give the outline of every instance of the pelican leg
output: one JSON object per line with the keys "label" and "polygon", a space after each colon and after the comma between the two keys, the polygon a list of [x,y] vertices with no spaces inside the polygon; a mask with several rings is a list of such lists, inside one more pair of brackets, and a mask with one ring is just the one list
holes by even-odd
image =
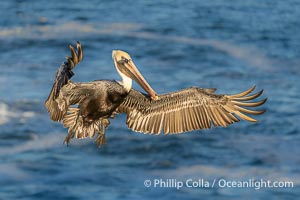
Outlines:
{"label": "pelican leg", "polygon": [[74,138],[75,133],[73,130],[72,132],[68,132],[68,133],[64,140],[64,144],[70,145],[69,144],[71,139]]}
{"label": "pelican leg", "polygon": [[101,121],[101,127],[100,132],[99,132],[97,137],[95,141],[98,147],[99,148],[100,148],[102,144],[106,144],[105,133],[106,128],[109,126],[110,122],[107,118],[103,119]]}
{"label": "pelican leg", "polygon": [[102,144],[106,144],[105,135],[106,134],[101,134],[103,133],[99,134],[98,135],[95,141],[99,149],[100,147],[101,149],[101,147]]}

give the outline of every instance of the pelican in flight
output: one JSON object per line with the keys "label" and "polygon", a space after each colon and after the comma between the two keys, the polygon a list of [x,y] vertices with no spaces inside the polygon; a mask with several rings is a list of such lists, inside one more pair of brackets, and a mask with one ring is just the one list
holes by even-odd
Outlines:
{"label": "pelican in flight", "polygon": [[[77,42],[76,49],[70,44],[71,57],[66,56],[67,60],[62,64],[57,72],[53,86],[45,104],[52,120],[62,122],[63,126],[69,130],[64,142],[68,144],[72,138],[92,138],[97,134],[95,142],[99,147],[106,143],[105,138],[105,130],[110,124],[109,119],[120,113],[127,113],[127,118],[126,123],[133,131],[152,134],[170,134],[181,133],[201,129],[208,129],[214,126],[221,126],[225,127],[230,124],[237,122],[241,119],[252,122],[258,121],[246,114],[256,115],[263,114],[266,110],[251,110],[247,107],[256,107],[265,103],[267,99],[263,99],[258,101],[249,101],[255,99],[263,93],[263,90],[253,94],[255,86],[243,92],[233,95],[215,94],[216,89],[212,88],[205,88],[192,87],[170,93],[158,95],[150,86],[134,64],[129,54],[120,50],[116,50],[112,51],[112,58],[117,71],[121,77],[123,81],[105,80],[99,80],[90,82],[78,83],[73,82],[69,79],[75,74],[71,71],[83,59],[83,53],[81,44]],[[143,93],[132,88],[132,80],[136,81],[148,94]]]}

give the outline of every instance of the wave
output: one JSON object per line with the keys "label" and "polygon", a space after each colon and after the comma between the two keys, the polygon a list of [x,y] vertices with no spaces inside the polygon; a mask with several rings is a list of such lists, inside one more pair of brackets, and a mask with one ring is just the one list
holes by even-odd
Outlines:
{"label": "wave", "polygon": [[35,113],[31,111],[26,111],[24,112],[11,109],[12,108],[8,105],[2,102],[0,102],[0,126],[5,124],[9,122],[13,119],[17,119],[22,122],[26,121],[26,120],[35,116]]}
{"label": "wave", "polygon": [[42,136],[40,136],[36,134],[32,135],[32,139],[29,141],[13,146],[12,146],[5,148],[1,148],[0,151],[0,155],[5,155],[5,156],[13,154],[15,154],[27,151],[37,150],[48,149],[55,146],[62,145],[62,144],[64,140],[64,135],[62,134],[51,134],[53,133]]}

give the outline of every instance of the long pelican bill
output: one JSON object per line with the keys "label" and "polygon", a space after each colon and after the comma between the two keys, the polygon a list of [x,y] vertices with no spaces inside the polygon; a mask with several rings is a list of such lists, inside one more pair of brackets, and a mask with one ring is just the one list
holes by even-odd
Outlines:
{"label": "long pelican bill", "polygon": [[112,57],[114,61],[114,63],[116,67],[123,79],[124,82],[124,76],[123,78],[122,74],[131,79],[135,80],[151,97],[151,99],[156,100],[158,99],[158,97],[156,93],[148,83],[139,71],[132,60],[129,54],[123,51],[119,50],[113,50],[112,53]]}

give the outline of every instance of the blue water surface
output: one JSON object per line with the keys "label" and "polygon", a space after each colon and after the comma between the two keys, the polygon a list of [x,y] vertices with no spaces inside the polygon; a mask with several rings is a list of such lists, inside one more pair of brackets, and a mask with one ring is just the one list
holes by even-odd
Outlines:
{"label": "blue water surface", "polygon": [[[119,0],[63,1],[39,1],[5,0],[0,2],[0,157],[0,199],[154,199],[297,199],[300,195],[300,127],[299,123],[300,95],[300,2],[296,0],[277,1],[269,0],[225,0],[203,1],[194,0],[180,1],[123,1]],[[269,97],[263,108],[268,112],[258,117],[259,123],[240,122],[225,128],[195,131],[182,135],[153,136],[132,132],[125,124],[126,116],[118,115],[107,130],[107,144],[99,150],[92,140],[72,140],[70,146],[62,145],[67,132],[60,124],[51,121],[43,105],[53,83],[55,72],[69,53],[68,45],[78,40],[82,43],[84,50],[84,60],[75,70],[74,81],[90,81],[98,79],[120,79],[114,67],[110,53],[114,49],[126,50],[149,82],[158,93],[164,93],[192,86],[218,88],[218,93],[231,94],[238,93],[254,85],[264,90],[263,97]],[[272,183],[288,181],[293,183],[293,187],[247,187],[223,187],[217,184],[222,179],[230,181],[264,180]],[[209,188],[204,185],[176,188],[176,184],[165,185],[171,181],[180,183],[191,179],[196,182],[203,180],[209,183]],[[144,187],[147,181],[152,183],[150,187]],[[134,88],[141,90],[135,83]]]}

